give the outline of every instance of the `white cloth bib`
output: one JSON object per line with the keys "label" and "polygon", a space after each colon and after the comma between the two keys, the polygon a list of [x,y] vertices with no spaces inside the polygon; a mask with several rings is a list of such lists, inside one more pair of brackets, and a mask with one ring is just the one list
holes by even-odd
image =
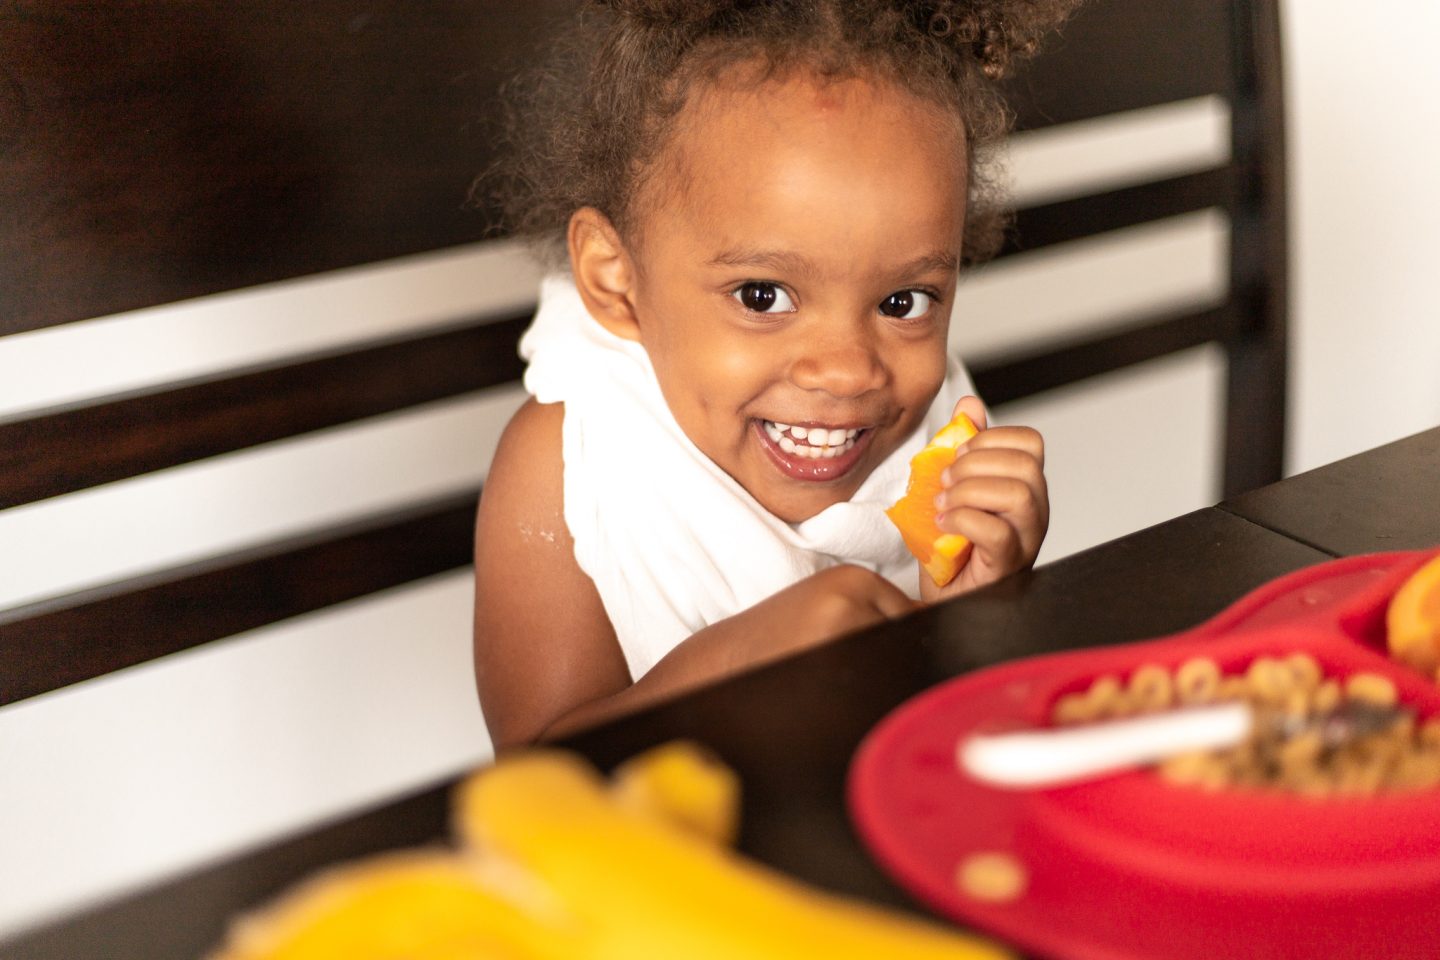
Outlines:
{"label": "white cloth bib", "polygon": [[635,680],[688,636],[759,602],[787,586],[834,564],[853,563],[880,572],[912,597],[918,594],[917,565],[883,511],[904,493],[910,459],[948,420],[959,397],[974,392],[968,374],[952,359],[945,383],[920,428],[868,477],[851,500],[831,506],[800,524],[788,524],[772,514],[688,440],[666,405],[644,347],[612,334],[588,314],[570,277],[557,275],[543,280],[538,313],[519,344],[528,365],[523,385],[541,403],[563,402],[564,515],[579,566],[594,582]]}

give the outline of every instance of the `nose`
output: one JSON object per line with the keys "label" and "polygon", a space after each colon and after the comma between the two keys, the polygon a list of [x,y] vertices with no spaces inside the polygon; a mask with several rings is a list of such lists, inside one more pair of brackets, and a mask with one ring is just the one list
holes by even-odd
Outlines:
{"label": "nose", "polygon": [[808,343],[791,364],[790,379],[796,386],[808,391],[820,391],[839,398],[852,398],[883,386],[887,378],[886,368],[875,345],[870,337],[858,331],[847,338]]}

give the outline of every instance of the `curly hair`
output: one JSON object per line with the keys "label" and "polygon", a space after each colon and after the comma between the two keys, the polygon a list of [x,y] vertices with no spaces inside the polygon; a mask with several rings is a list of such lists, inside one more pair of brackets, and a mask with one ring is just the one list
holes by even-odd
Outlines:
{"label": "curly hair", "polygon": [[1080,0],[587,0],[541,64],[507,84],[503,158],[476,182],[474,196],[492,198],[501,212],[500,229],[527,239],[552,263],[564,262],[564,236],[571,213],[587,205],[602,211],[627,240],[636,236],[643,213],[636,202],[694,86],[739,63],[759,63],[766,77],[801,67],[831,80],[864,75],[880,77],[960,118],[968,145],[969,199],[962,252],[964,263],[982,262],[998,248],[1006,222],[998,176],[987,159],[1013,122],[998,85],[1018,60],[1034,54],[1043,35],[1060,25]]}

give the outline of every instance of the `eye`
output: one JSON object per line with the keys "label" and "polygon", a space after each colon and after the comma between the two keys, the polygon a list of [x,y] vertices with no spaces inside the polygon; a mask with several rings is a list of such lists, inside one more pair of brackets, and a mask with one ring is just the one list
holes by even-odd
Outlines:
{"label": "eye", "polygon": [[880,303],[879,309],[882,314],[896,319],[917,319],[927,314],[932,306],[932,296],[919,290],[906,290],[893,293]]}
{"label": "eye", "polygon": [[731,294],[748,310],[758,313],[777,313],[794,312],[796,308],[787,292],[777,284],[762,282],[746,282]]}

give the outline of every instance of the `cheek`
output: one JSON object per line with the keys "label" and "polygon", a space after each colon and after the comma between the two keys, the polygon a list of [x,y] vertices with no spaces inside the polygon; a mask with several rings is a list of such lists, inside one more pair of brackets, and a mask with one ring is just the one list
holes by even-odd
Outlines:
{"label": "cheek", "polygon": [[703,386],[702,402],[709,406],[732,406],[737,402],[741,402],[774,376],[775,351],[749,337],[732,337],[713,334],[694,343],[687,351],[689,358],[687,365],[697,387]]}
{"label": "cheek", "polygon": [[897,359],[897,379],[904,384],[903,391],[919,398],[933,398],[943,383],[947,369],[947,352],[945,344],[941,341],[924,347],[906,351],[902,358]]}

